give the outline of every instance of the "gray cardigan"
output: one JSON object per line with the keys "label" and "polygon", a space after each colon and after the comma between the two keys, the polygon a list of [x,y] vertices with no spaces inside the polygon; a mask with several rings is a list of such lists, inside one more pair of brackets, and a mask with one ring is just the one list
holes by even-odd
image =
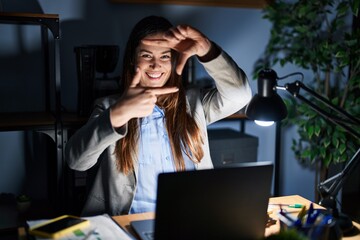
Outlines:
{"label": "gray cardigan", "polygon": [[[114,150],[116,142],[127,134],[127,125],[116,131],[111,125],[109,115],[109,107],[116,102],[118,95],[101,99],[96,102],[94,110],[88,122],[73,135],[72,135],[65,147],[65,158],[70,168],[79,171],[88,171],[90,177],[88,178],[89,192],[83,211],[81,215],[88,216],[106,213],[113,215],[117,215],[128,214],[136,189],[136,182],[138,170],[136,164],[134,172],[127,175],[118,172],[115,162]],[[207,135],[207,126],[236,112],[243,108],[251,100],[251,91],[245,74],[237,65],[228,54],[222,51],[220,55],[210,62],[202,63],[208,73],[215,81],[216,88],[210,89],[205,91],[193,88],[188,90],[186,94],[187,98],[188,112],[195,118],[198,125],[201,129],[205,138],[203,148],[204,152],[204,156],[200,163],[195,164],[196,169],[207,169],[213,167],[210,155],[209,146]]]}

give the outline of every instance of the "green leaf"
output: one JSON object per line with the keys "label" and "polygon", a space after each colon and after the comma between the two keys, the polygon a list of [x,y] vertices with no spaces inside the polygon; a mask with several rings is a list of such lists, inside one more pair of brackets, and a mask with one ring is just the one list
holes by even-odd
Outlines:
{"label": "green leaf", "polygon": [[320,148],[320,153],[322,158],[325,158],[326,156],[326,149],[324,148]]}
{"label": "green leaf", "polygon": [[339,146],[339,142],[338,138],[333,136],[332,141],[333,144],[335,148],[338,148]]}
{"label": "green leaf", "polygon": [[353,14],[357,17],[359,12],[360,0],[353,0],[352,2],[352,6],[351,6]]}
{"label": "green leaf", "polygon": [[338,51],[335,56],[337,58],[342,58],[347,56],[347,55],[345,51]]}
{"label": "green leaf", "polygon": [[301,154],[301,158],[309,158],[311,155],[311,151],[308,149],[304,150]]}
{"label": "green leaf", "polygon": [[325,139],[323,144],[326,149],[331,143],[332,142],[328,139]]}
{"label": "green leaf", "polygon": [[321,128],[320,125],[315,125],[315,134],[318,138],[319,137],[321,132]]}
{"label": "green leaf", "polygon": [[346,150],[346,145],[344,144],[340,144],[339,151],[340,154],[343,154]]}
{"label": "green leaf", "polygon": [[309,127],[308,125],[306,130],[308,134],[309,139],[311,139],[314,133],[314,128],[311,124]]}
{"label": "green leaf", "polygon": [[[350,48],[356,46],[358,42],[358,39],[352,39],[350,40],[346,40],[343,42],[347,45],[346,46]],[[344,53],[345,55],[343,56],[348,56]]]}
{"label": "green leaf", "polygon": [[341,16],[345,15],[347,12],[349,7],[347,3],[346,2],[342,2],[338,5],[337,10],[338,14]]}
{"label": "green leaf", "polygon": [[329,167],[333,158],[332,154],[328,154],[324,159],[324,163],[326,167]]}

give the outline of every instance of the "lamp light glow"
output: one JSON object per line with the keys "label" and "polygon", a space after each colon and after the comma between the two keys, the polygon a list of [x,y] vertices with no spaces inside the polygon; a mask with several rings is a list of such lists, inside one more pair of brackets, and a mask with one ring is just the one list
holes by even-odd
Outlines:
{"label": "lamp light glow", "polygon": [[274,123],[274,121],[268,121],[254,120],[254,121],[257,125],[265,127],[272,126]]}

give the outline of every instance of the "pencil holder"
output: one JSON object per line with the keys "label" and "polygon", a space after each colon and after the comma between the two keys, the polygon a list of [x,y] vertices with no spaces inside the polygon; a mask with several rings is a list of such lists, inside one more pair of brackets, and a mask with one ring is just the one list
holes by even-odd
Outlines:
{"label": "pencil holder", "polygon": [[323,216],[323,220],[324,219],[321,223],[317,222],[313,224],[297,224],[293,222],[291,224],[287,221],[282,218],[279,218],[280,222],[280,231],[286,231],[291,229],[296,231],[305,238],[311,240],[340,240],[342,237],[342,233],[340,228],[335,219],[328,215]]}

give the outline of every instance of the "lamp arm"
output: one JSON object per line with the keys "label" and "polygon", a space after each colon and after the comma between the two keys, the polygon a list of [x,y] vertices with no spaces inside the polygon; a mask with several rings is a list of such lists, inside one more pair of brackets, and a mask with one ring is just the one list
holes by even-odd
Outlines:
{"label": "lamp arm", "polygon": [[[318,113],[324,118],[341,127],[358,139],[360,139],[360,134],[346,124],[345,125],[344,120],[348,120],[348,124],[356,124],[360,126],[360,120],[354,117],[342,109],[341,109],[333,104],[331,102],[314,91],[305,86],[302,82],[298,81],[292,83],[286,84],[284,88],[278,88],[280,89],[284,89],[293,95],[294,97],[299,99],[309,105],[312,109]],[[326,105],[333,110],[339,114],[343,115],[347,119],[339,119],[335,117],[318,106],[309,100],[299,93],[301,88],[302,89],[307,92],[318,100]]]}
{"label": "lamp arm", "polygon": [[[336,112],[346,118],[349,124],[353,124],[360,125],[360,121],[345,111],[341,109],[333,104],[331,102],[314,91],[305,86],[302,82],[296,80],[296,82],[287,84],[283,87],[276,87],[276,88],[288,91],[291,94],[296,98],[297,98],[309,105],[312,109],[321,115],[321,116],[337,125],[342,127],[348,132],[358,139],[360,139],[360,134],[352,128],[345,124],[343,119],[336,118],[326,111],[325,111],[315,104],[300,94],[300,90],[302,89],[318,100],[323,103]],[[347,163],[341,172],[335,175],[320,183],[319,182],[318,189],[320,194],[322,198],[335,197],[341,188],[346,178],[350,173],[360,162],[360,147],[353,156]]]}
{"label": "lamp arm", "polygon": [[344,168],[341,172],[333,176],[322,182],[318,184],[318,190],[322,198],[333,197],[335,197],[339,191],[348,175],[351,173],[360,162],[360,147],[355,154],[353,156],[347,163]]}

